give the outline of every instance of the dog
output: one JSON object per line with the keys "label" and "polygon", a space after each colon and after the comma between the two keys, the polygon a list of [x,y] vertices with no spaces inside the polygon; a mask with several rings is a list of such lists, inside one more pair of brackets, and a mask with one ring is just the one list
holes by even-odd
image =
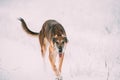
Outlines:
{"label": "dog", "polygon": [[[45,22],[42,27],[42,28],[39,33],[31,31],[27,26],[26,23],[23,18],[19,18],[20,21],[24,30],[29,34],[33,35],[34,36],[39,36],[39,40],[41,48],[42,57],[44,58],[45,56],[46,51],[47,47],[47,41],[49,44],[49,60],[51,64],[53,72],[54,72],[57,77],[61,76],[61,72],[63,60],[64,59],[65,49],[68,42],[67,36],[65,30],[61,24],[55,20],[49,20],[45,21]],[[56,66],[55,61],[56,63],[56,58],[59,58],[58,67],[58,69]]]}

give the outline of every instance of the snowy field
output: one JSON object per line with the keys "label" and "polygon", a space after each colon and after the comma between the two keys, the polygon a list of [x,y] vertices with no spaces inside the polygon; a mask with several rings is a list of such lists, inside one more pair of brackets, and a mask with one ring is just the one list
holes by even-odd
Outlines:
{"label": "snowy field", "polygon": [[46,64],[43,63],[40,51],[40,48],[38,38],[32,37],[26,34],[23,30],[20,23],[16,18],[23,17],[31,30],[34,31],[39,32],[44,22],[45,21],[49,19],[54,19],[61,23],[64,27],[67,33],[67,34],[69,41],[66,51],[65,56],[62,73],[63,77],[63,80],[120,80],[120,0],[0,0],[0,80],[54,80],[55,77],[51,69],[50,62],[49,64],[48,57],[48,51],[45,60],[46,58]]}

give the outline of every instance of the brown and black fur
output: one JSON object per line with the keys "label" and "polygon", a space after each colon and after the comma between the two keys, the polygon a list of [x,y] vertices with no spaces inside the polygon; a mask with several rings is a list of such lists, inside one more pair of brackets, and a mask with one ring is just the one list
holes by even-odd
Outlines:
{"label": "brown and black fur", "polygon": [[[47,20],[43,25],[41,31],[40,29],[40,33],[34,32],[28,29],[28,28],[24,20],[25,19],[19,18],[20,22],[21,21],[23,29],[28,33],[33,35],[37,35],[39,36],[39,40],[41,48],[42,57],[44,57],[46,52],[47,46],[47,42],[49,42],[49,59],[53,70],[56,76],[60,76],[61,75],[61,71],[64,55],[64,50],[68,41],[65,30],[64,29],[62,25],[56,21],[54,20]],[[57,55],[59,56],[59,61],[58,68],[57,68],[55,63]]]}

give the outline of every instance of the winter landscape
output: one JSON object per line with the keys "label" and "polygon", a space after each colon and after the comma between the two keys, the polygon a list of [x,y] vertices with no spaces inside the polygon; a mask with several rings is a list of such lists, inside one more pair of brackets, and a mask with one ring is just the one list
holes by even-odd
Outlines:
{"label": "winter landscape", "polygon": [[69,41],[68,45],[67,46],[64,60],[63,64],[63,68],[62,72],[63,80],[120,80],[120,4],[120,0],[0,0],[0,80],[55,80],[55,77],[51,69],[51,67],[50,63],[48,59],[48,50],[45,59],[46,63],[44,65],[41,55],[40,51],[40,47],[38,38],[30,36],[24,32],[19,21],[18,20],[19,17],[23,17],[31,30],[34,31],[39,32],[44,22],[49,19],[54,19],[61,23],[64,27],[66,31]]}

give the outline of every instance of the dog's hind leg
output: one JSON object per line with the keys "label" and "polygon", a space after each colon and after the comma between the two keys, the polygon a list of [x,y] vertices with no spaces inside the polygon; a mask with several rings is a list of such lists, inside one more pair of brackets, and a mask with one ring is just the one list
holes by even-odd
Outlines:
{"label": "dog's hind leg", "polygon": [[45,57],[46,49],[46,44],[45,37],[42,30],[41,32],[40,30],[40,34],[39,37],[41,49],[42,57],[44,58]]}

